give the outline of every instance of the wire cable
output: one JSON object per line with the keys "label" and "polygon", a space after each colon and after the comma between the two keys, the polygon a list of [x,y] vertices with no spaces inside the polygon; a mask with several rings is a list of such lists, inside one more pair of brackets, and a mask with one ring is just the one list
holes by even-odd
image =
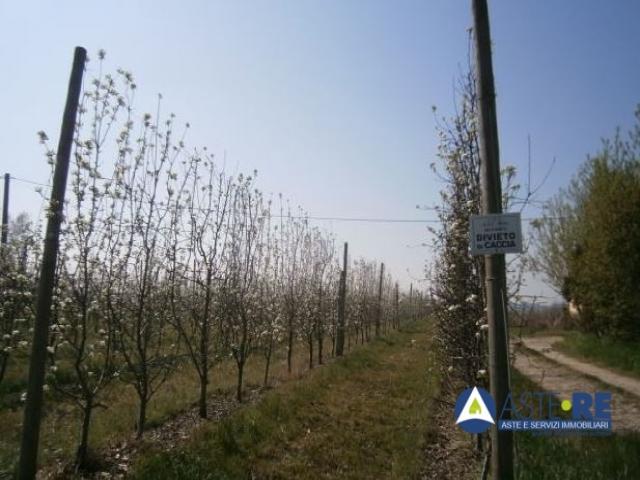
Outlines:
{"label": "wire cable", "polygon": [[[283,215],[270,215],[274,218],[288,218],[305,220],[326,221],[369,223],[397,223],[420,224],[442,224],[441,220],[435,219],[414,219],[392,218],[351,217],[317,216],[305,216]],[[12,180],[52,189],[52,185],[18,177],[10,176]],[[534,221],[545,217],[529,217],[521,219],[524,221]],[[434,209],[438,207],[419,207],[422,209]],[[113,179],[101,177],[100,180],[111,180]]]}

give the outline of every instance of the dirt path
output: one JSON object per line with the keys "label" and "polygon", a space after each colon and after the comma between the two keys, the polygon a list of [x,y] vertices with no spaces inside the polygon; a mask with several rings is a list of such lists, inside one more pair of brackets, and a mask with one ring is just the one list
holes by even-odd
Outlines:
{"label": "dirt path", "polygon": [[523,342],[525,347],[538,353],[558,363],[571,369],[597,379],[602,382],[614,386],[619,389],[636,396],[640,398],[640,380],[624,375],[620,374],[609,369],[600,367],[576,358],[569,356],[558,351],[553,348],[553,344],[562,340],[562,337],[554,336],[547,337],[535,337],[523,338]]}
{"label": "dirt path", "polygon": [[[573,391],[588,391],[604,390],[613,386],[617,388],[612,393],[612,418],[614,431],[640,431],[640,382],[630,378],[567,356],[552,349],[552,345],[561,337],[534,337],[523,339],[523,345],[517,348],[513,367],[539,385],[545,390],[556,392],[561,399],[569,398]],[[634,394],[634,388],[638,390],[638,394]]]}

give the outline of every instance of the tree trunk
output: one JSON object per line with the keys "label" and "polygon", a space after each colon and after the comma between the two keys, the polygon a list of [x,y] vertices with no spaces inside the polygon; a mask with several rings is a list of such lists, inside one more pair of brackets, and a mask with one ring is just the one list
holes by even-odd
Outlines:
{"label": "tree trunk", "polygon": [[203,374],[200,378],[200,386],[199,409],[199,414],[200,418],[207,419],[207,398],[208,376],[208,371],[206,367],[207,366],[203,366]]}
{"label": "tree trunk", "polygon": [[264,374],[263,387],[267,387],[268,385],[269,372],[272,353],[273,345],[273,340],[271,339],[269,343],[268,349],[264,359],[266,360]]}
{"label": "tree trunk", "polygon": [[291,374],[292,370],[292,363],[293,343],[293,339],[294,335],[293,328],[293,321],[290,316],[288,324],[288,342],[287,361],[288,373]]}
{"label": "tree trunk", "polygon": [[90,426],[91,416],[93,409],[93,405],[92,400],[88,400],[85,405],[83,411],[83,417],[81,435],[81,439],[77,451],[75,465],[77,471],[84,468],[86,464],[88,448],[88,439]]}
{"label": "tree trunk", "polygon": [[236,397],[238,402],[241,403],[242,401],[242,397],[243,375],[245,362],[244,358],[237,362],[238,371],[237,384],[237,388]]}
{"label": "tree trunk", "polygon": [[209,324],[208,322],[211,303],[211,293],[212,273],[210,268],[207,273],[206,282],[206,292],[204,309],[201,326],[200,357],[202,375],[200,381],[199,416],[205,420],[207,417],[207,410],[206,406],[207,396],[209,358]]}
{"label": "tree trunk", "polygon": [[323,364],[323,336],[321,332],[319,331],[317,336],[318,346],[318,364],[321,365]]}
{"label": "tree trunk", "polygon": [[148,401],[146,394],[140,397],[140,401],[137,424],[136,437],[139,440],[142,436],[145,428],[146,420],[146,413]]}
{"label": "tree trunk", "polygon": [[313,369],[314,365],[313,360],[313,334],[309,334],[308,336],[309,356],[309,369]]}
{"label": "tree trunk", "polygon": [[2,354],[2,358],[0,360],[0,383],[2,383],[6,370],[6,369],[8,362],[8,355],[4,354]]}

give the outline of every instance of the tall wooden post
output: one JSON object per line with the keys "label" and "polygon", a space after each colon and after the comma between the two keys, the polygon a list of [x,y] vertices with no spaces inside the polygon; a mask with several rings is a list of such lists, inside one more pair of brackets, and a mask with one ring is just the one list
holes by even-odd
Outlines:
{"label": "tall wooden post", "polygon": [[1,245],[6,245],[8,240],[9,218],[9,197],[10,175],[9,173],[5,173],[4,178],[3,206],[2,215],[2,228],[1,237],[0,241]]}
{"label": "tall wooden post", "polygon": [[376,337],[380,337],[380,329],[382,317],[382,295],[383,283],[384,267],[384,263],[381,263],[380,269],[380,273],[378,295],[378,302],[376,320],[375,329],[375,333]]}
{"label": "tall wooden post", "polygon": [[413,297],[413,285],[411,282],[410,286],[409,299],[409,304],[408,315],[410,320],[413,320],[413,301],[412,303]]}
{"label": "tall wooden post", "polygon": [[41,417],[43,400],[43,387],[45,371],[50,313],[59,245],[59,236],[63,215],[63,210],[69,163],[86,58],[86,49],[76,46],[57,152],[52,191],[50,200],[42,263],[37,293],[35,322],[23,425],[18,477],[21,480],[31,480],[35,478],[37,463]]}
{"label": "tall wooden post", "polygon": [[[502,203],[496,106],[488,8],[486,0],[473,0],[473,8],[479,120],[479,145],[482,200],[482,213],[487,214],[502,213]],[[485,255],[485,280],[487,296],[487,310],[489,346],[489,368],[491,393],[496,403],[497,411],[499,415],[510,390],[508,368],[509,368],[506,307],[506,274],[504,254]],[[492,448],[491,453],[491,466],[492,478],[496,480],[509,480],[514,478],[513,461],[513,440],[511,431],[497,431],[497,420],[491,431]]]}
{"label": "tall wooden post", "polygon": [[399,309],[399,286],[397,282],[395,284],[395,329],[399,329],[400,324]]}
{"label": "tall wooden post", "polygon": [[344,352],[344,340],[346,320],[345,316],[346,314],[346,290],[347,270],[348,248],[348,243],[344,242],[344,247],[343,269],[341,273],[339,289],[338,314],[338,321],[336,337],[336,356],[342,356]]}

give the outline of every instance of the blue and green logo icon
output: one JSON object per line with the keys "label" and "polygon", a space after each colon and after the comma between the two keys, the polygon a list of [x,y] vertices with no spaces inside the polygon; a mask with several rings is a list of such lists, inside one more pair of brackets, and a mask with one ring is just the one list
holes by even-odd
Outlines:
{"label": "blue and green logo icon", "polygon": [[468,433],[477,434],[486,431],[490,426],[495,424],[494,420],[496,412],[495,403],[489,392],[482,388],[474,387],[465,390],[458,396],[454,410],[454,414],[456,419],[455,423]]}

